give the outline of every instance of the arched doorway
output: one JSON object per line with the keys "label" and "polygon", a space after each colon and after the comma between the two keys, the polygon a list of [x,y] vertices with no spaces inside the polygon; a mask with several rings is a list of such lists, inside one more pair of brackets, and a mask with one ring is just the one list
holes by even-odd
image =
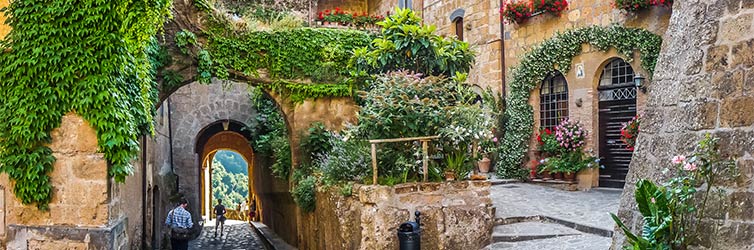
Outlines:
{"label": "arched doorway", "polygon": [[613,58],[604,66],[598,87],[599,105],[599,152],[604,168],[600,170],[599,186],[606,187],[623,188],[633,152],[627,149],[621,140],[620,131],[624,123],[628,122],[636,115],[637,97],[637,90],[633,82],[634,71],[630,64],[619,58]]}
{"label": "arched doorway", "polygon": [[[253,184],[254,168],[254,152],[248,141],[247,135],[242,134],[242,123],[228,120],[219,122],[222,130],[218,131],[217,122],[207,127],[199,134],[197,145],[197,153],[201,156],[200,178],[199,183],[201,210],[202,217],[209,220],[214,219],[212,209],[216,203],[217,195],[212,189],[224,181],[213,179],[218,177],[219,172],[216,173],[212,171],[225,171],[225,166],[221,169],[216,169],[214,165],[220,163],[215,161],[215,159],[219,152],[231,151],[235,152],[244,164],[245,170],[245,183],[246,197],[241,197],[242,201],[256,199],[256,188]],[[224,205],[235,214],[238,201],[232,200],[224,200]],[[255,200],[255,204],[259,205],[260,201]],[[257,213],[261,213],[261,209],[257,209]]]}

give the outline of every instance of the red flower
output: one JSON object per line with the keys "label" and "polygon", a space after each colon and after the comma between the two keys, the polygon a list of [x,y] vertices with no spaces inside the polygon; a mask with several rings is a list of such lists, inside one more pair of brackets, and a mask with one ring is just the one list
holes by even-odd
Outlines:
{"label": "red flower", "polygon": [[545,132],[547,135],[551,135],[552,133],[552,132],[548,127],[547,129],[546,127]]}

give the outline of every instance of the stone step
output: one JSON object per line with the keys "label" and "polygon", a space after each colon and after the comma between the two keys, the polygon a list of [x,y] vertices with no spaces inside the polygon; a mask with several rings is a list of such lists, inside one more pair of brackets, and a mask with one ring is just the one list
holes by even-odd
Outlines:
{"label": "stone step", "polygon": [[554,238],[558,237],[580,235],[581,232],[571,228],[558,224],[542,222],[518,222],[520,223],[515,223],[497,226],[493,229],[493,242],[512,242],[533,240],[540,239]]}

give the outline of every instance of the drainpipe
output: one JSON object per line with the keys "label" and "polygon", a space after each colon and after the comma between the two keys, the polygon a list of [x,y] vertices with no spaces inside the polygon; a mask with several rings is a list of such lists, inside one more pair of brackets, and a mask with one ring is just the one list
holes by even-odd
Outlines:
{"label": "drainpipe", "polygon": [[170,163],[171,171],[175,176],[176,175],[176,182],[175,184],[177,189],[179,186],[179,178],[177,174],[176,174],[175,174],[174,159],[173,155],[172,128],[172,121],[171,117],[172,109],[170,105],[170,97],[168,97],[166,103],[168,111],[168,130],[169,147]]}
{"label": "drainpipe", "polygon": [[[142,210],[141,208],[142,214],[142,229],[141,233],[142,249],[146,249],[146,232],[147,218],[146,207],[147,187],[146,177],[147,165],[147,137],[145,134],[142,138],[142,173]],[[154,235],[154,232],[151,233]]]}
{"label": "drainpipe", "polygon": [[[505,38],[505,28],[504,23],[502,19],[502,14],[501,12],[500,29],[500,58],[501,68],[502,90],[502,95],[504,98],[507,97],[506,88],[506,76],[505,55],[505,48],[504,44]],[[500,8],[504,8],[504,0],[500,0]]]}

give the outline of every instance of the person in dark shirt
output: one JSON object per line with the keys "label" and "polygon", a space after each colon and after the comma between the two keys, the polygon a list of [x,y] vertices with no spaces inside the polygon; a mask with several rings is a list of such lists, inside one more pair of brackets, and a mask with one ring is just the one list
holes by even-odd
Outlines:
{"label": "person in dark shirt", "polygon": [[215,226],[215,233],[214,235],[216,238],[217,234],[217,230],[218,224],[220,227],[220,237],[222,237],[222,235],[224,227],[224,223],[226,219],[225,217],[226,211],[225,207],[222,204],[222,200],[218,200],[218,204],[214,207],[214,211],[216,215],[217,220]]}

